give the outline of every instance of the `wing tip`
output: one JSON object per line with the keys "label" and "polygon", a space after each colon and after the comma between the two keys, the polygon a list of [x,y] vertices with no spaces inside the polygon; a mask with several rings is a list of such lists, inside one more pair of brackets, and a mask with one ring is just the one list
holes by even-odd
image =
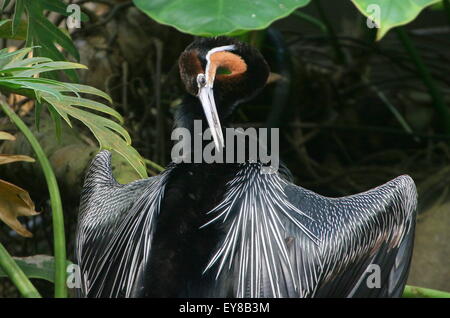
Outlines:
{"label": "wing tip", "polygon": [[417,188],[415,183],[413,179],[409,175],[405,174],[398,177],[393,180],[397,185],[400,188],[407,193],[413,197],[416,202],[417,202]]}
{"label": "wing tip", "polygon": [[401,175],[394,179],[395,180],[399,180],[403,182],[408,185],[414,185],[415,188],[415,183],[411,176],[407,175],[409,174],[404,174],[402,175]]}
{"label": "wing tip", "polygon": [[400,194],[403,198],[404,217],[405,217],[404,221],[407,226],[406,235],[410,232],[411,228],[414,231],[416,219],[418,211],[417,212],[418,200],[418,195],[416,186],[414,180],[410,176],[405,174],[398,177],[393,181],[397,181],[397,186],[401,194]]}
{"label": "wing tip", "polygon": [[414,181],[410,175],[405,174],[397,177],[385,184],[399,189],[401,189],[404,191],[410,191],[411,193],[415,193],[417,196],[417,190],[416,185]]}
{"label": "wing tip", "polygon": [[112,156],[111,152],[107,150],[102,150],[95,156],[91,162],[89,167],[88,167],[85,179],[84,186],[89,186],[93,184],[99,184],[110,183],[115,181],[112,174],[111,160]]}

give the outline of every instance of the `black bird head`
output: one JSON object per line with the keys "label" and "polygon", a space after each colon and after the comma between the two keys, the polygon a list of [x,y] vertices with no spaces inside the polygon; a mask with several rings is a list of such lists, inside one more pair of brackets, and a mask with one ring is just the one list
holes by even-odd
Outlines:
{"label": "black bird head", "polygon": [[259,51],[247,44],[228,37],[215,37],[213,38],[201,38],[190,44],[180,56],[179,63],[180,75],[188,93],[197,97],[200,101],[217,149],[223,148],[224,143],[220,121],[229,116],[238,104],[254,97],[264,86],[269,75],[269,67]]}

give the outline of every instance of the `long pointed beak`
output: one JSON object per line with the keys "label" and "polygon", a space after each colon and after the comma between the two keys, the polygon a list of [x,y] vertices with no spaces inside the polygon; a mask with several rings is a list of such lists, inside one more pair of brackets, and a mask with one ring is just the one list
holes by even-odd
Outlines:
{"label": "long pointed beak", "polygon": [[200,100],[208,123],[217,151],[221,151],[224,146],[224,139],[220,122],[214,98],[213,87],[209,83],[203,87],[199,87],[198,97]]}

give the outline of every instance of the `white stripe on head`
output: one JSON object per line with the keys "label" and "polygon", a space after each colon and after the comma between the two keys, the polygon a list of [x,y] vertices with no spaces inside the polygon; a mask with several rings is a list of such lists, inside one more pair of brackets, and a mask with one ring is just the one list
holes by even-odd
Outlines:
{"label": "white stripe on head", "polygon": [[205,75],[207,79],[207,84],[209,81],[212,88],[214,82],[214,78],[208,80],[208,76],[210,67],[210,61],[211,55],[217,52],[226,51],[231,51],[235,49],[235,45],[228,45],[226,46],[222,46],[211,49],[206,55],[206,60],[207,62],[205,71]]}

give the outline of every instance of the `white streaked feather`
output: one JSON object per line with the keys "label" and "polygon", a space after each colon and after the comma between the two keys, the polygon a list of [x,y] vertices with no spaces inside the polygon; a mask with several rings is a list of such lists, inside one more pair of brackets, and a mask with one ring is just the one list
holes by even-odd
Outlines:
{"label": "white streaked feather", "polygon": [[[86,177],[81,200],[79,222],[77,234],[77,242],[76,255],[83,277],[81,289],[84,296],[97,297],[117,297],[121,295],[130,297],[140,273],[149,259],[151,248],[151,241],[155,226],[155,218],[159,212],[166,182],[170,169],[158,176],[125,185],[120,185],[113,179],[110,164],[110,152],[103,151],[99,153],[93,161]],[[106,284],[110,285],[111,280],[113,288],[106,290]]]}
{"label": "white streaked feather", "polygon": [[243,167],[227,185],[227,190],[222,201],[212,210],[207,214],[217,214],[207,223],[203,227],[219,221],[225,222],[228,217],[228,229],[224,239],[205,268],[204,273],[217,264],[216,280],[224,269],[224,263],[229,263],[228,270],[232,270],[231,265],[238,267],[237,289],[236,294],[240,297],[259,297],[264,289],[261,270],[265,270],[270,288],[270,295],[274,297],[286,296],[284,291],[286,287],[282,285],[282,277],[286,274],[280,273],[281,268],[286,268],[287,274],[295,289],[298,290],[298,282],[297,271],[289,256],[286,245],[286,224],[291,223],[316,245],[319,239],[307,228],[302,223],[302,219],[312,221],[310,217],[289,203],[283,189],[287,183],[277,175],[260,174],[260,164],[248,164]]}
{"label": "white streaked feather", "polygon": [[[260,164],[242,164],[239,171],[226,187],[226,192],[221,202],[207,213],[213,216],[203,227],[216,223],[225,224],[226,234],[205,268],[204,273],[215,270],[216,281],[236,273],[234,288],[236,297],[314,297],[320,287],[360,260],[372,258],[371,251],[379,246],[379,242],[392,242],[398,245],[409,231],[411,220],[414,216],[416,200],[415,187],[409,177],[400,177],[384,185],[361,194],[336,199],[323,197],[289,183],[276,174],[271,175],[260,174]],[[287,188],[296,191],[310,204],[307,210],[302,210],[287,197]],[[286,241],[287,237],[293,237],[292,246],[288,248]],[[356,284],[361,280],[359,276],[354,278]],[[393,201],[394,207],[390,207]]]}

